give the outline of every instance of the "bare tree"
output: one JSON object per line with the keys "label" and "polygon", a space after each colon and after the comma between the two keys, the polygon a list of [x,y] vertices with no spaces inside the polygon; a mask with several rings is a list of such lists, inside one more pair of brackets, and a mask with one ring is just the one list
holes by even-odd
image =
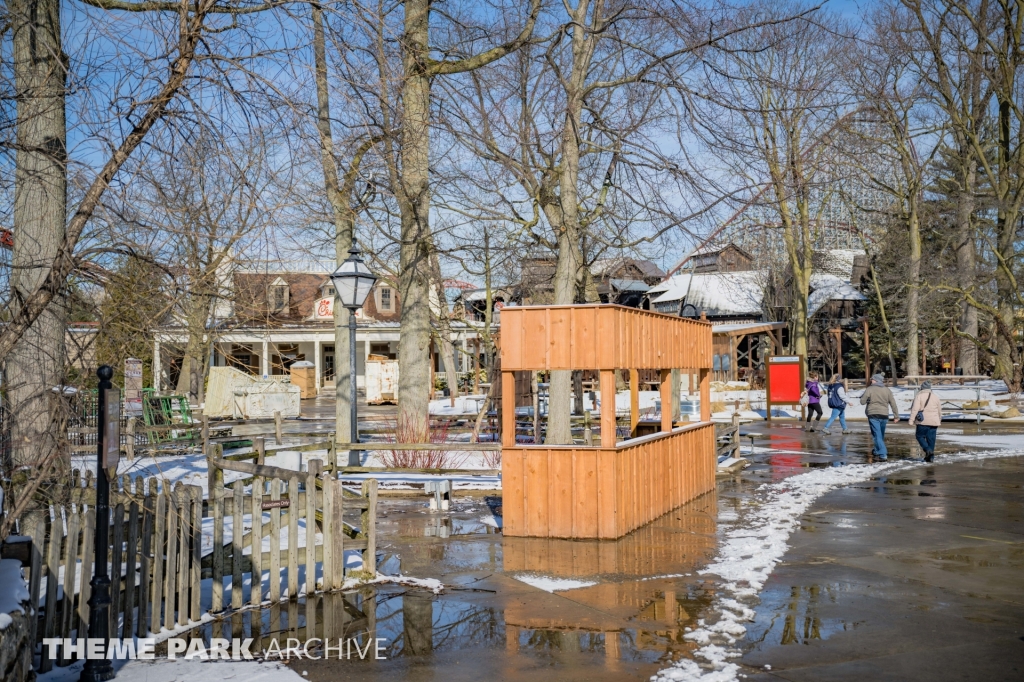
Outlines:
{"label": "bare tree", "polygon": [[[727,40],[708,62],[709,80],[701,98],[710,105],[699,119],[709,151],[719,154],[739,177],[747,177],[751,185],[765,185],[770,189],[761,195],[760,206],[781,233],[791,282],[789,299],[790,353],[806,356],[808,345],[808,297],[815,246],[830,193],[835,190],[836,175],[829,144],[843,117],[852,107],[849,98],[837,87],[848,64],[842,22],[826,13],[816,12],[792,21],[770,23]],[[794,2],[753,5],[750,10],[780,19],[807,11],[806,6]]]}

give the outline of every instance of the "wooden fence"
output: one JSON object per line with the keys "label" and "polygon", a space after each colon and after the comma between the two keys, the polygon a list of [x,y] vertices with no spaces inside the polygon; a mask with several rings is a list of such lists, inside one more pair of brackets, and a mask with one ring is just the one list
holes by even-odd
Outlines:
{"label": "wooden fence", "polygon": [[[144,637],[164,630],[199,625],[205,613],[225,611],[224,590],[230,589],[230,609],[244,607],[242,586],[247,573],[252,584],[247,602],[251,606],[299,597],[299,569],[314,578],[305,580],[305,593],[342,588],[345,572],[344,551],[363,550],[365,570],[375,570],[376,480],[365,481],[361,491],[345,489],[332,473],[323,473],[315,461],[310,472],[275,471],[256,476],[248,487],[238,480],[229,487],[214,485],[214,496],[204,500],[202,487],[149,478],[123,476],[111,482],[109,548],[111,585],[110,638]],[[84,635],[88,625],[96,517],[94,476],[75,471],[66,504],[28,512],[19,521],[19,532],[31,539],[27,560],[31,600],[39,606],[34,635],[37,644],[44,638],[74,639]],[[212,579],[212,602],[202,603],[202,580]],[[346,510],[359,511],[360,527],[344,522]],[[300,535],[297,531],[299,520],[311,519],[312,533]],[[73,654],[60,650],[57,666],[73,663]],[[39,672],[48,672],[55,662],[41,655]],[[316,564],[321,565],[322,581],[316,581]],[[259,510],[260,524],[253,524],[254,510]],[[204,524],[213,542],[204,542]],[[286,588],[282,593],[282,569]]]}

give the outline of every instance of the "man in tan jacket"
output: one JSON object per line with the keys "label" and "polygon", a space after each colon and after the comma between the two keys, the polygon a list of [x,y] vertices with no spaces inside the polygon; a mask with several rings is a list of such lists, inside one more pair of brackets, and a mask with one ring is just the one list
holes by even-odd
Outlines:
{"label": "man in tan jacket", "polygon": [[915,397],[910,410],[910,419],[916,426],[916,438],[924,453],[925,462],[934,462],[934,453],[937,429],[941,422],[941,400],[931,391],[932,385],[930,381],[925,381],[922,385],[921,390]]}

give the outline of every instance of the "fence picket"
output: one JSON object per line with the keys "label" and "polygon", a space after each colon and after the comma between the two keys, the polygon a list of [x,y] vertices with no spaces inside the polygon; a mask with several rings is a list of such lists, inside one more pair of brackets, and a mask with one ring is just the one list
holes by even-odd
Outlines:
{"label": "fence picket", "polygon": [[221,488],[215,486],[211,483],[209,494],[209,503],[211,508],[213,520],[213,539],[211,612],[216,613],[223,610],[223,580],[224,566],[223,543],[224,509],[223,492]]}
{"label": "fence picket", "polygon": [[95,528],[96,521],[94,508],[90,507],[85,513],[82,547],[82,564],[79,590],[78,625],[78,636],[82,638],[88,630],[89,618],[89,599],[91,595],[91,579],[93,570],[94,552]]}
{"label": "fence picket", "polygon": [[252,565],[250,602],[254,606],[259,606],[262,602],[262,547],[263,527],[262,504],[264,489],[264,478],[256,477],[252,484],[251,505],[252,529],[250,533],[251,561]]}
{"label": "fence picket", "polygon": [[243,483],[239,480],[232,484],[233,495],[232,538],[232,571],[231,594],[231,605],[233,609],[240,609],[243,604],[243,592],[242,569],[244,531],[243,520],[244,505],[243,488]]}
{"label": "fence picket", "polygon": [[376,570],[376,527],[377,485],[377,479],[370,479],[362,482],[362,494],[367,502],[367,508],[361,512],[361,534],[367,539],[367,546],[364,555],[363,570],[375,574]]}
{"label": "fence picket", "polygon": [[[165,488],[167,500],[166,530],[167,538],[167,551],[165,567],[166,573],[164,584],[164,627],[173,630],[176,626],[176,583],[178,572],[179,511],[180,501],[176,490]],[[179,489],[181,484],[177,483]]]}
{"label": "fence picket", "polygon": [[116,637],[118,631],[121,594],[123,557],[124,523],[125,510],[123,503],[118,503],[114,508],[111,541],[110,596],[111,600],[108,612],[109,632],[111,637]]}
{"label": "fence picket", "polygon": [[134,617],[136,596],[136,571],[138,563],[139,506],[134,500],[130,503],[129,510],[128,536],[126,545],[125,578],[125,587],[123,603],[122,638],[131,638],[134,628]]}
{"label": "fence picket", "polygon": [[276,505],[281,499],[281,479],[273,478],[270,485],[270,497],[272,505],[270,511],[270,521],[271,525],[270,534],[269,599],[273,604],[280,600],[280,533],[281,528],[280,507]]}
{"label": "fence picket", "polygon": [[[50,522],[46,558],[46,565],[47,581],[46,585],[44,619],[43,633],[46,638],[56,637],[56,600],[60,561],[60,556],[63,533],[63,517],[61,508],[55,508]],[[39,672],[44,673],[52,670],[53,662],[49,657],[42,657]]]}
{"label": "fence picket", "polygon": [[[153,537],[153,578],[150,601],[151,605],[150,632],[157,633],[161,631],[161,625],[164,621],[163,610],[165,595],[165,563],[170,553],[170,548],[166,540],[167,535],[166,531],[168,518],[168,495],[165,487],[160,489],[156,497],[154,506],[155,514],[154,521],[155,529]],[[171,609],[169,601],[166,608]]]}
{"label": "fence picket", "polygon": [[30,569],[30,582],[29,586],[30,602],[33,606],[33,613],[29,625],[29,635],[30,641],[36,641],[36,637],[39,619],[37,612],[40,600],[41,580],[44,562],[45,542],[45,515],[42,511],[34,510],[26,514],[24,527],[28,528],[29,535],[32,539]]}
{"label": "fence picket", "polygon": [[334,589],[333,580],[335,559],[333,542],[329,539],[333,536],[334,526],[333,521],[334,515],[333,511],[334,501],[332,487],[332,474],[325,473],[322,480],[323,494],[322,528],[323,544],[323,551],[322,574],[323,587],[325,591]]}
{"label": "fence picket", "polygon": [[306,492],[305,521],[305,558],[304,565],[306,584],[306,595],[314,595],[316,588],[316,554],[315,550],[316,530],[316,519],[315,515],[317,491],[316,481],[321,469],[320,460],[314,459],[309,461],[305,482]]}
{"label": "fence picket", "polygon": [[[65,542],[64,557],[63,595],[59,631],[61,638],[69,634],[73,623],[75,591],[77,568],[78,540],[80,523],[80,515],[76,511],[68,517],[68,530]],[[66,666],[71,662],[62,646],[59,665]]]}
{"label": "fence picket", "polygon": [[288,598],[294,601],[298,596],[298,518],[300,513],[299,498],[299,478],[297,474],[290,478],[287,483],[289,505],[288,510],[288,557]]}
{"label": "fence picket", "polygon": [[203,492],[201,486],[189,486],[191,501],[191,516],[190,531],[192,546],[189,576],[190,600],[189,616],[192,621],[199,621],[201,617],[201,577],[202,541]]}
{"label": "fence picket", "polygon": [[[147,616],[150,603],[149,595],[150,573],[152,565],[151,558],[154,552],[153,536],[154,532],[154,500],[155,486],[150,484],[143,499],[143,518],[141,536],[138,601],[138,611],[136,623],[136,636],[142,638],[146,636],[149,623]],[[141,479],[137,485],[141,486]],[[153,484],[153,478],[149,482]]]}

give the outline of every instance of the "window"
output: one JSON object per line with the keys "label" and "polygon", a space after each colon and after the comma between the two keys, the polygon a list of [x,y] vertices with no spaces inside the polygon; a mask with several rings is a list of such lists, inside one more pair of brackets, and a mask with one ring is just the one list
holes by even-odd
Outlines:
{"label": "window", "polygon": [[267,297],[268,295],[268,308],[271,313],[280,313],[287,312],[289,304],[289,287],[286,281],[279,277],[268,286]]}
{"label": "window", "polygon": [[378,288],[379,293],[378,310],[381,312],[390,312],[393,310],[392,303],[392,289],[389,287],[383,286]]}

